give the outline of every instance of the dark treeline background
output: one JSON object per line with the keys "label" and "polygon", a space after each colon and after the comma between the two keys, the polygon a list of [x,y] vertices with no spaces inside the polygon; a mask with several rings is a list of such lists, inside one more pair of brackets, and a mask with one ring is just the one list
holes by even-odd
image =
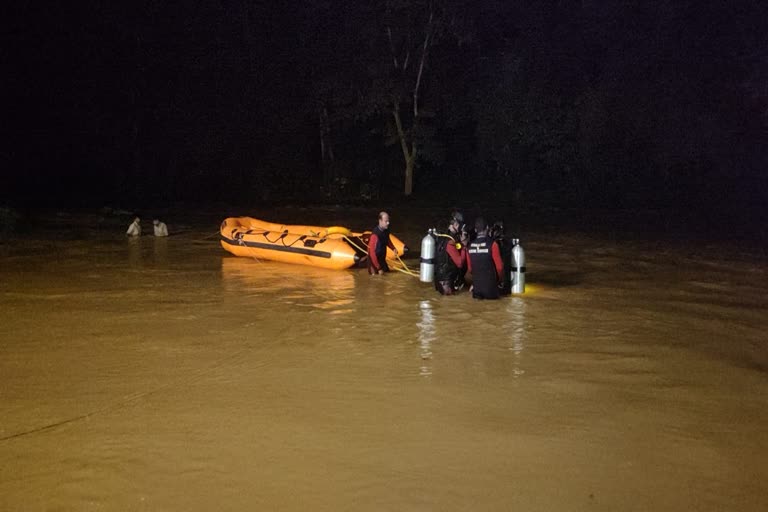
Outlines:
{"label": "dark treeline background", "polygon": [[251,204],[286,201],[307,203],[487,200],[507,204],[521,201],[564,208],[661,208],[720,213],[735,219],[764,219],[768,194],[768,12],[763,1],[716,2],[711,0],[543,1],[478,0],[282,1],[247,0],[91,2],[15,2],[5,21],[4,78],[7,87],[1,202],[11,206],[58,205],[85,206],[156,204]]}

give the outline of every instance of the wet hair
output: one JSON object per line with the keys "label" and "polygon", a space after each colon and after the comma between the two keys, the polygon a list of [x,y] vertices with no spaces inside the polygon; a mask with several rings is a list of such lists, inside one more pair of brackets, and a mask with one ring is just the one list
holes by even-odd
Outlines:
{"label": "wet hair", "polygon": [[464,218],[463,214],[459,211],[456,211],[458,210],[452,212],[450,222],[451,223],[454,221],[458,222],[461,225],[465,224],[464,223]]}
{"label": "wet hair", "polygon": [[479,233],[480,232],[486,230],[488,227],[488,225],[484,218],[480,216],[475,219],[474,226],[475,232]]}
{"label": "wet hair", "polygon": [[504,226],[503,221],[497,219],[490,228],[489,233],[491,237],[495,239],[499,239],[503,238],[504,234]]}

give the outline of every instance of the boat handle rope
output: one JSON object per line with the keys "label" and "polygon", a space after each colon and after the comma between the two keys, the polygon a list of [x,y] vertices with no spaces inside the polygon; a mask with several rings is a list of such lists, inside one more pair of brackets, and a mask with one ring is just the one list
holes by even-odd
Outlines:
{"label": "boat handle rope", "polygon": [[[256,233],[248,233],[255,235],[262,235],[268,242],[273,243],[280,241],[284,247],[291,247],[295,244],[306,239],[306,235],[300,236],[290,244],[285,244],[285,237],[288,233],[288,230],[282,232],[276,239],[270,240],[267,235],[271,233],[270,231],[264,231]],[[400,254],[395,254],[399,266],[392,265],[392,269],[414,277],[419,277],[419,273],[411,269],[408,266],[402,259]],[[342,238],[349,243],[352,247],[361,252],[367,254],[368,250],[367,246],[364,248],[359,245],[351,238],[343,233]],[[238,233],[234,238],[243,243],[242,237],[244,233]],[[438,234],[438,236],[443,236],[449,238],[453,238],[448,235]],[[312,236],[319,237],[319,235],[311,231]],[[324,238],[318,242],[324,241]]]}
{"label": "boat handle rope", "polygon": [[367,247],[364,249],[355,243],[352,239],[345,235],[343,237],[344,241],[345,240],[354,248],[361,252],[368,254],[367,253]]}
{"label": "boat handle rope", "polygon": [[[297,237],[294,241],[287,245],[284,238],[290,233],[286,230],[282,232],[281,231],[279,236],[273,240],[270,240],[268,236],[272,231],[265,231],[249,234],[256,235],[260,235],[264,237],[269,243],[276,244],[279,240],[284,247],[293,247],[296,243],[304,241],[307,237],[306,235],[301,235]],[[319,240],[318,243],[319,243],[325,240]]]}

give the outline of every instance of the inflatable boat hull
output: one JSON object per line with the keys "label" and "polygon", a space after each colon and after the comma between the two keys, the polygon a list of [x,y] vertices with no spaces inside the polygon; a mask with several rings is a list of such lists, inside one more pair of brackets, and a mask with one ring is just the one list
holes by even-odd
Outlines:
{"label": "inflatable boat hull", "polygon": [[[346,228],[338,226],[329,227],[298,225],[287,225],[272,223],[249,217],[234,217],[223,220],[220,229],[220,243],[225,250],[237,256],[304,265],[336,270],[349,268],[360,264],[367,256],[366,249],[371,232],[354,233]],[[408,248],[396,237],[391,236],[391,240],[401,256]],[[396,257],[389,248],[387,254],[388,259]]]}

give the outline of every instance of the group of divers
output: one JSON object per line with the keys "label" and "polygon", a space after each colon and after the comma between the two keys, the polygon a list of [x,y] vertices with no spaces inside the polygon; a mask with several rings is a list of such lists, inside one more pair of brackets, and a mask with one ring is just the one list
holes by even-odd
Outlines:
{"label": "group of divers", "polygon": [[[421,249],[419,277],[422,282],[433,282],[436,290],[443,295],[454,295],[466,286],[465,274],[470,273],[472,277],[470,292],[475,299],[497,299],[505,295],[525,293],[525,256],[518,239],[505,238],[503,222],[497,221],[490,226],[481,215],[474,220],[474,230],[468,230],[461,212],[453,211],[449,219],[446,233],[431,228],[422,241]],[[367,255],[368,272],[372,275],[379,275],[391,271],[385,256],[388,248],[399,258],[397,250],[391,240],[389,231],[390,219],[388,212],[383,211],[378,214],[378,224],[372,231],[368,244]],[[125,234],[131,237],[142,236],[141,217],[135,216]],[[165,223],[155,217],[153,221],[154,236],[159,237],[168,237],[168,229]]]}
{"label": "group of divers", "polygon": [[[490,226],[481,215],[474,220],[474,230],[468,230],[462,212],[454,211],[449,218],[446,234],[431,228],[422,241],[419,277],[422,282],[433,282],[436,290],[443,295],[454,295],[466,286],[465,276],[468,272],[473,277],[469,291],[475,299],[497,299],[505,295],[525,293],[525,256],[518,239],[505,238],[503,222],[497,221]],[[373,229],[368,245],[368,272],[372,275],[379,275],[390,271],[386,258],[387,247],[399,256],[389,236],[390,217],[387,212],[383,211],[378,214],[378,225]]]}

